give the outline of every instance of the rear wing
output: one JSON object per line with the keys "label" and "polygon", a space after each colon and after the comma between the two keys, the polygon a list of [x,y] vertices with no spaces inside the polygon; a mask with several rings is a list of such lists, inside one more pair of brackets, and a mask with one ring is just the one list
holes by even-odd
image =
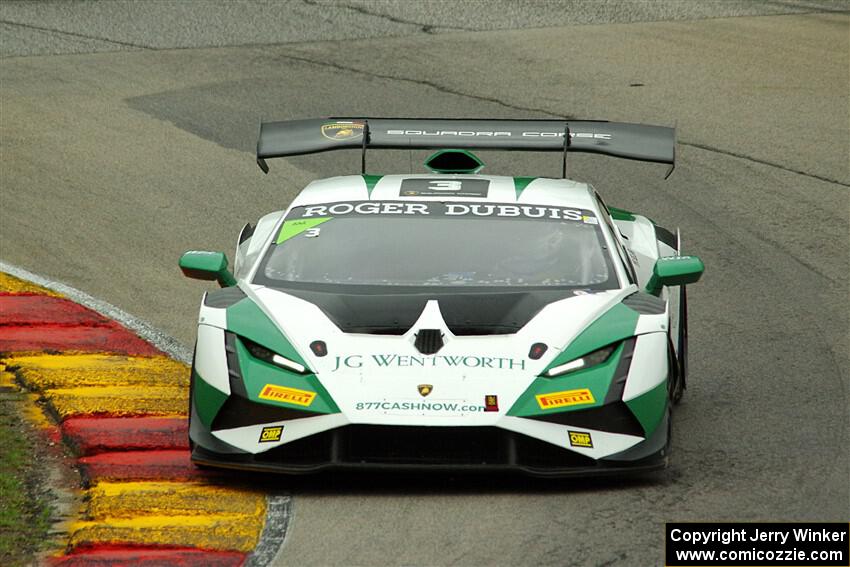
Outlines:
{"label": "rear wing", "polygon": [[577,152],[595,153],[635,160],[670,164],[669,176],[675,166],[675,128],[637,124],[599,121],[563,120],[426,119],[421,118],[326,118],[262,123],[257,144],[257,163],[264,172],[269,172],[266,159],[344,149],[361,149],[365,160],[365,149],[429,149],[460,148],[465,149],[558,152]]}

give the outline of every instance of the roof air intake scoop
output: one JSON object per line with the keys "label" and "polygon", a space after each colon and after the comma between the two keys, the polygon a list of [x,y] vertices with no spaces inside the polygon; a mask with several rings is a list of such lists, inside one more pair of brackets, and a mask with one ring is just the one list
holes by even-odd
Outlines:
{"label": "roof air intake scoop", "polygon": [[427,355],[431,355],[436,353],[444,346],[443,335],[442,331],[438,329],[420,329],[416,334],[416,339],[414,345],[420,353]]}
{"label": "roof air intake scoop", "polygon": [[480,159],[469,151],[458,149],[443,149],[433,154],[425,161],[424,165],[430,170],[436,173],[447,174],[471,174],[478,173],[485,165]]}

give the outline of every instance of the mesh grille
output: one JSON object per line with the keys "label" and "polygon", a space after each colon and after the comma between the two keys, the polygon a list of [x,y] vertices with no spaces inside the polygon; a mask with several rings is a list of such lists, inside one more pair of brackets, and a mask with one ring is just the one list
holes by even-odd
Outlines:
{"label": "mesh grille", "polygon": [[444,346],[443,335],[439,329],[420,329],[417,333],[414,345],[422,354],[429,355],[437,353]]}

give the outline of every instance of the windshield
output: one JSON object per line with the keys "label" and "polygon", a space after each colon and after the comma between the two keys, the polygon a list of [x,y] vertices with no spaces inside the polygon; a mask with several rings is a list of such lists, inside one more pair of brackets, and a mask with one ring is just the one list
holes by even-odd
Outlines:
{"label": "windshield", "polygon": [[363,201],[296,207],[288,215],[259,269],[254,283],[279,287],[302,284],[325,284],[361,286],[468,287],[503,288],[562,287],[616,290],[619,286],[598,220],[592,211],[562,207],[488,203]]}

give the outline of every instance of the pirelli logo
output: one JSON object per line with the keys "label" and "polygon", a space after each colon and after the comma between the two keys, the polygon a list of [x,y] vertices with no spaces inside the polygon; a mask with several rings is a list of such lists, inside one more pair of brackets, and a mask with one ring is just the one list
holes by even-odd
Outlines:
{"label": "pirelli logo", "polygon": [[590,404],[596,403],[590,390],[586,389],[578,389],[574,390],[535,395],[540,408],[545,410],[577,405]]}
{"label": "pirelli logo", "polygon": [[316,396],[315,392],[279,386],[271,384],[266,384],[262,389],[258,397],[261,399],[298,405],[303,406],[310,406]]}

